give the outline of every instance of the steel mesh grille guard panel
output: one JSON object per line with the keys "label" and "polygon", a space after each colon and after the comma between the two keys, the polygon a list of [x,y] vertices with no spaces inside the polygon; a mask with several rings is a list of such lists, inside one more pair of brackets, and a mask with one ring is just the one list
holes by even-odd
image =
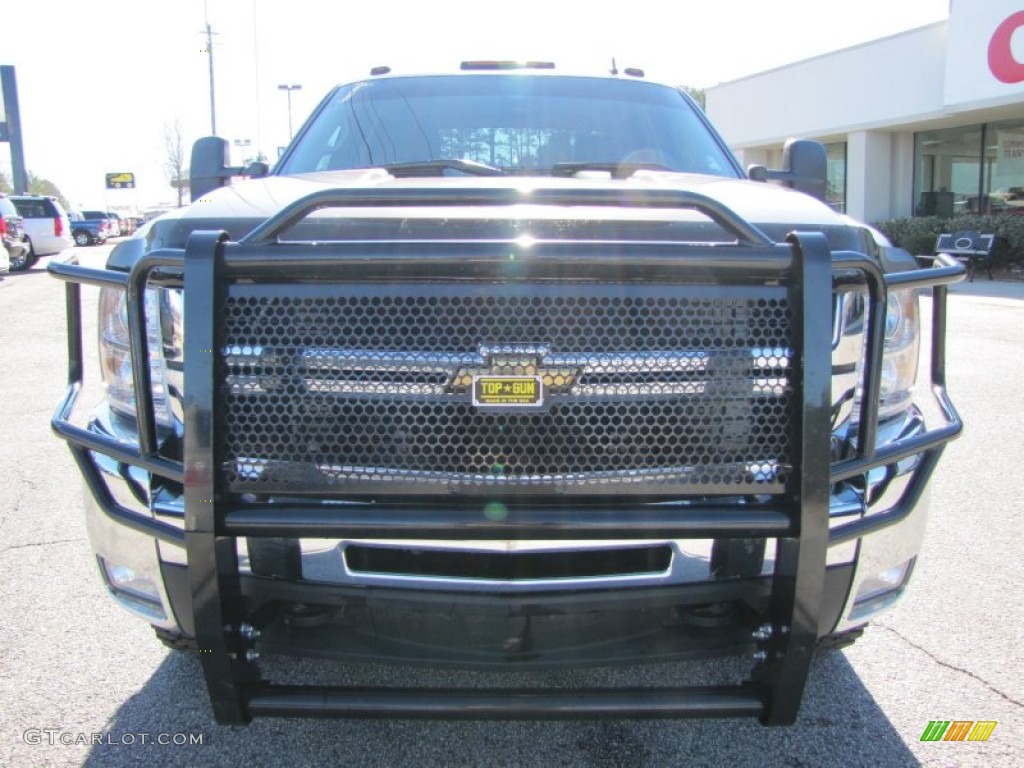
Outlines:
{"label": "steel mesh grille guard panel", "polygon": [[[222,311],[220,385],[224,469],[230,489],[238,492],[391,493],[483,492],[600,494],[617,492],[781,493],[792,460],[793,356],[791,314],[784,288],[558,282],[452,283],[349,283],[298,286],[241,284],[231,286]],[[494,377],[512,387],[527,381],[529,403],[476,405],[472,393],[476,377]]]}

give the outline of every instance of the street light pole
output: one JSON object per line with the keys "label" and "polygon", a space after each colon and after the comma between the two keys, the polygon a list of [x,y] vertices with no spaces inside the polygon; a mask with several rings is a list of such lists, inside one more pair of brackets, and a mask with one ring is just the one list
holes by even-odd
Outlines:
{"label": "street light pole", "polygon": [[249,165],[249,160],[246,156],[252,143],[251,139],[246,138],[242,139],[233,139],[233,145],[242,150],[242,156],[240,165],[245,166]]}
{"label": "street light pole", "polygon": [[290,85],[286,84],[279,84],[278,89],[286,92],[287,96],[288,121],[289,131],[289,142],[293,136],[292,111],[292,101],[291,99],[292,91],[301,90],[302,86],[301,84],[294,84]]}

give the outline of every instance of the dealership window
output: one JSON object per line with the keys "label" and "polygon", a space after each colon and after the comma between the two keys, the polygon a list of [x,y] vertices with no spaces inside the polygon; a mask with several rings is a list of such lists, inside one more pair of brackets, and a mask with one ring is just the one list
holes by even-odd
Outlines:
{"label": "dealership window", "polygon": [[845,142],[826,144],[827,178],[826,202],[835,210],[844,214],[846,210],[846,179],[847,157],[847,146]]}
{"label": "dealership window", "polygon": [[1024,119],[990,124],[985,129],[985,156],[982,203],[983,212],[993,214],[1024,214]]}
{"label": "dealership window", "polygon": [[989,214],[1024,213],[1024,119],[917,133],[915,139],[915,215],[949,217],[962,214]]}

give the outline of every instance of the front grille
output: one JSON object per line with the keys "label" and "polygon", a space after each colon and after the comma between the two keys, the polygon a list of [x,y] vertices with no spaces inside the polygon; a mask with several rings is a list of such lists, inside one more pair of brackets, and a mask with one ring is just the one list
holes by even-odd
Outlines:
{"label": "front grille", "polygon": [[[402,493],[410,491],[608,493],[619,488],[724,492],[772,492],[781,488],[791,461],[793,343],[790,310],[784,289],[656,284],[625,285],[538,282],[459,284],[400,283],[291,286],[234,285],[227,297],[221,332],[222,454],[230,489],[240,492]],[[502,376],[537,382],[538,396],[529,408],[473,405],[473,377]]]}

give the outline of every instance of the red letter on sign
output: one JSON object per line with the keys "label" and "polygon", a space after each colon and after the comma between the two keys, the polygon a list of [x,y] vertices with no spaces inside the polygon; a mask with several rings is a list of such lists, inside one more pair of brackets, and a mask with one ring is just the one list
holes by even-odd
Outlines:
{"label": "red letter on sign", "polygon": [[1017,61],[1014,57],[1011,45],[1012,36],[1016,30],[1024,25],[1024,10],[1013,14],[1003,21],[997,28],[990,41],[988,51],[988,61],[990,69],[995,77],[1001,82],[1012,84],[1024,81],[1024,63]]}

